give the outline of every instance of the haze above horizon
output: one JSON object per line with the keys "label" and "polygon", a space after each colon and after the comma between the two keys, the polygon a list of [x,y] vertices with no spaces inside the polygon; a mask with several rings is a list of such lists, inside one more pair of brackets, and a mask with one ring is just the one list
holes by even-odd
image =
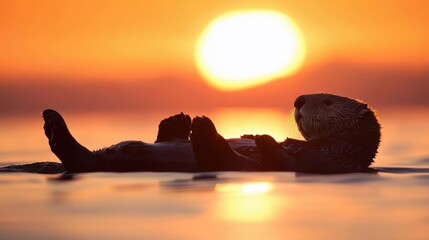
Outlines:
{"label": "haze above horizon", "polygon": [[[258,1],[254,0],[222,1],[213,2],[208,0],[179,2],[166,0],[156,1],[81,0],[70,2],[47,0],[37,2],[18,0],[1,2],[0,11],[0,96],[0,110],[5,111],[16,109],[36,109],[51,102],[64,104],[66,108],[96,108],[104,103],[112,105],[116,102],[149,101],[152,108],[184,104],[194,104],[204,106],[269,106],[289,103],[298,94],[323,91],[342,94],[382,104],[402,102],[413,105],[426,106],[429,101],[423,92],[427,87],[429,59],[429,35],[426,25],[429,20],[429,4],[425,1],[350,1],[330,0],[319,3],[307,0],[280,1],[276,0]],[[203,82],[194,60],[194,53],[199,35],[212,20],[227,12],[250,9],[276,11],[291,17],[300,29],[305,42],[306,56],[302,69],[296,75],[280,78],[274,82],[247,90],[233,93],[223,93],[212,89]],[[176,104],[166,101],[172,97],[181,98]],[[197,102],[192,97],[200,96]]]}

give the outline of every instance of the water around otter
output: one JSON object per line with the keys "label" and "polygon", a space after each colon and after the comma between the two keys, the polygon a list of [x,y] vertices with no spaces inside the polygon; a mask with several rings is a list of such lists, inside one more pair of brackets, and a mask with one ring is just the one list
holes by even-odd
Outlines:
{"label": "water around otter", "polygon": [[[375,164],[384,170],[377,174],[308,175],[284,172],[248,173],[235,172],[201,175],[174,173],[94,173],[71,176],[30,174],[24,173],[0,173],[0,213],[0,231],[4,239],[200,239],[259,239],[263,238],[278,239],[302,239],[306,238],[329,239],[371,238],[388,239],[429,239],[429,193],[427,189],[429,182],[429,148],[427,140],[429,129],[426,120],[429,116],[429,111],[412,111],[384,112],[380,110],[379,115],[383,125],[383,140]],[[168,113],[155,114],[152,121],[146,112],[140,116],[121,115],[121,119],[114,117],[92,115],[72,117],[73,131],[90,146],[101,146],[127,138],[151,141],[155,138],[157,121]],[[26,163],[38,161],[55,160],[48,148],[40,127],[42,123],[40,117],[36,116],[35,120],[27,119],[8,121],[0,118],[1,142],[0,154],[2,165]],[[223,126],[231,126],[236,119],[226,122],[215,113],[206,113],[221,123],[218,130],[224,134]],[[262,111],[260,122],[267,116],[267,111]],[[252,117],[257,118],[258,111],[251,111]],[[130,123],[125,126],[119,124],[125,122]],[[251,132],[243,128],[240,132]],[[279,121],[284,121],[285,113]],[[277,135],[281,130],[273,130]],[[94,136],[95,132],[104,133]],[[95,119],[98,124],[91,124]]]}

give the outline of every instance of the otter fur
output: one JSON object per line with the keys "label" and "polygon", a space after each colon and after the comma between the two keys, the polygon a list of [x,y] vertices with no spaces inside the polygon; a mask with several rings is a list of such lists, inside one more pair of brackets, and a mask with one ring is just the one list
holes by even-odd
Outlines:
{"label": "otter fur", "polygon": [[306,141],[288,139],[282,143],[275,145],[270,137],[264,136],[256,139],[256,143],[265,156],[265,170],[293,171],[325,173],[340,173],[366,171],[373,161],[380,143],[381,134],[379,122],[374,111],[361,101],[331,94],[312,94],[299,96],[295,102],[295,119],[299,129]]}
{"label": "otter fur", "polygon": [[49,140],[49,144],[53,153],[61,160],[68,172],[113,171],[163,171],[186,172],[209,171],[294,171],[316,173],[341,173],[366,171],[375,157],[380,141],[380,126],[374,111],[363,102],[349,98],[328,94],[312,94],[299,96],[295,102],[295,119],[305,141],[287,139],[279,144],[271,137],[267,135],[245,135],[240,139],[224,139],[217,131],[212,121],[206,117],[195,117],[191,123],[190,117],[182,113],[163,120],[160,124],[157,141],[153,143],[146,143],[139,141],[126,141],[98,151],[90,151],[75,140],[69,131],[63,118],[58,112],[48,109],[43,112],[45,134]]}

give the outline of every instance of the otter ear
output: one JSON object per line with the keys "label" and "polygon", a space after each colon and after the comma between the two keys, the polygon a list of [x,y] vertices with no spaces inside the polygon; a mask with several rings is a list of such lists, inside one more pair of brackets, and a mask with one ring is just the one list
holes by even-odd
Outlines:
{"label": "otter ear", "polygon": [[360,115],[363,116],[368,113],[372,112],[370,109],[369,110],[367,104],[362,104],[360,108]]}
{"label": "otter ear", "polygon": [[360,115],[364,115],[369,112],[371,112],[370,108],[369,110],[367,104],[363,104],[363,103],[359,105],[360,113],[359,111]]}

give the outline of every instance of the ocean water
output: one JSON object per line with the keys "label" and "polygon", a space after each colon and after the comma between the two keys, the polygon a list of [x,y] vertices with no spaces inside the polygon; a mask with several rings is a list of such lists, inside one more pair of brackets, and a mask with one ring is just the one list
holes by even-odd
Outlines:
{"label": "ocean water", "polygon": [[[382,127],[382,143],[374,165],[381,170],[378,174],[363,174],[316,175],[286,172],[245,173],[241,172],[222,172],[206,174],[166,173],[89,173],[70,176],[21,173],[0,173],[0,239],[241,239],[417,239],[429,239],[429,109],[382,109],[378,113]],[[71,131],[81,143],[91,149],[103,147],[124,140],[138,140],[151,141],[155,139],[159,120],[175,113],[166,111],[159,112],[121,113],[63,114]],[[58,161],[50,151],[42,128],[43,122],[39,114],[28,116],[0,116],[0,165],[17,164],[41,161]],[[226,137],[235,137],[244,133],[268,133],[280,141],[287,137],[300,137],[287,121],[289,112],[277,109],[219,109],[211,111],[198,111],[190,112],[210,116],[216,124],[218,131]]]}

